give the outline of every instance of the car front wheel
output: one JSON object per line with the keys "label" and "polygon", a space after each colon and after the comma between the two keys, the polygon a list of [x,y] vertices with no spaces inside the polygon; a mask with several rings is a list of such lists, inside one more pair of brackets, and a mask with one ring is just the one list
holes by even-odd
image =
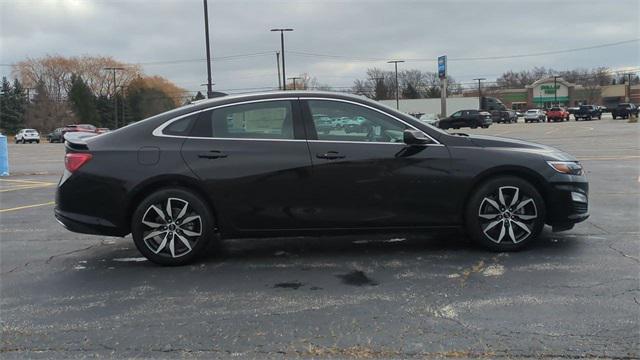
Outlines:
{"label": "car front wheel", "polygon": [[465,214],[466,227],[469,235],[479,244],[494,251],[515,251],[523,248],[535,240],[544,226],[545,212],[545,207],[543,199],[535,187],[521,178],[509,176],[501,176],[487,181],[480,185],[470,197]]}
{"label": "car front wheel", "polygon": [[131,229],[134,242],[139,251],[152,262],[162,265],[185,265],[204,253],[207,245],[214,236],[213,216],[208,206],[197,196],[188,190],[180,188],[166,188],[158,191],[150,195],[139,204],[132,217]]}

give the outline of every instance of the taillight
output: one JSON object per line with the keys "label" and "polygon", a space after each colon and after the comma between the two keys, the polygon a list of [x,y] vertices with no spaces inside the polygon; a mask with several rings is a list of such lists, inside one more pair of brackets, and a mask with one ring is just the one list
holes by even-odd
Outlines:
{"label": "taillight", "polygon": [[90,160],[92,159],[92,155],[89,153],[69,153],[65,155],[65,167],[68,171],[73,173],[81,167]]}

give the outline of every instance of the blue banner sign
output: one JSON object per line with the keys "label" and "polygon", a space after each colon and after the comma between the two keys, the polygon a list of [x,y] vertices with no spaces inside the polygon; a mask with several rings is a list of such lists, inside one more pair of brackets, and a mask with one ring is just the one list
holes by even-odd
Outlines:
{"label": "blue banner sign", "polygon": [[440,79],[442,79],[446,77],[446,66],[447,60],[446,56],[447,55],[438,57],[438,74]]}

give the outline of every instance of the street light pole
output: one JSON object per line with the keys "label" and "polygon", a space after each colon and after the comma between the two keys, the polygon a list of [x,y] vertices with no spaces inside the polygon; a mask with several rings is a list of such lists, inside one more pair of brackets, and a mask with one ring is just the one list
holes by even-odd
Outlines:
{"label": "street light pole", "polygon": [[398,63],[404,63],[404,60],[393,60],[391,61],[386,62],[389,63],[394,63],[395,67],[395,73],[396,93],[396,106],[399,111],[399,92],[398,73]]}
{"label": "street light pole", "polygon": [[114,126],[116,130],[118,127],[118,123],[117,98],[116,94],[117,90],[116,77],[116,71],[120,70],[124,70],[126,68],[120,67],[106,67],[102,70],[113,71],[113,83],[114,89],[113,93],[114,105]]}
{"label": "street light pole", "polygon": [[286,90],[286,80],[285,65],[285,61],[284,40],[284,32],[288,31],[292,31],[295,29],[289,28],[275,28],[270,30],[270,31],[275,32],[279,31],[281,36],[281,43],[282,65],[282,82],[283,90]]}
{"label": "street light pole", "polygon": [[485,110],[483,109],[482,108],[482,96],[481,85],[481,81],[486,80],[486,78],[476,78],[472,80],[478,81],[478,87],[479,105],[479,110]]}
{"label": "street light pole", "polygon": [[293,90],[296,90],[297,89],[296,84],[296,80],[299,79],[303,79],[300,77],[291,77],[287,79],[291,79],[293,82]]}
{"label": "street light pole", "polygon": [[212,83],[212,73],[211,66],[210,47],[209,34],[208,13],[208,9],[207,0],[203,0],[204,10],[205,39],[206,43],[207,72],[208,76],[207,87],[207,98],[213,98]]}
{"label": "street light pole", "polygon": [[281,76],[280,67],[280,54],[277,50],[276,52],[277,63],[278,81],[278,89],[281,90],[282,90]]}

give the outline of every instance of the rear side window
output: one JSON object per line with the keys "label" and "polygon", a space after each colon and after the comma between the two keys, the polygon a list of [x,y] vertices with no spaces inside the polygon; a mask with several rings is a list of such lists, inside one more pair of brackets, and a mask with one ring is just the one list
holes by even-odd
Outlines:
{"label": "rear side window", "polygon": [[179,119],[171,123],[166,127],[161,132],[166,135],[183,136],[187,136],[195,119],[198,117],[199,113],[193,114]]}
{"label": "rear side window", "polygon": [[269,101],[229,106],[216,109],[204,113],[192,131],[192,136],[203,137],[228,138],[265,139],[294,139],[294,134],[291,101]]}

